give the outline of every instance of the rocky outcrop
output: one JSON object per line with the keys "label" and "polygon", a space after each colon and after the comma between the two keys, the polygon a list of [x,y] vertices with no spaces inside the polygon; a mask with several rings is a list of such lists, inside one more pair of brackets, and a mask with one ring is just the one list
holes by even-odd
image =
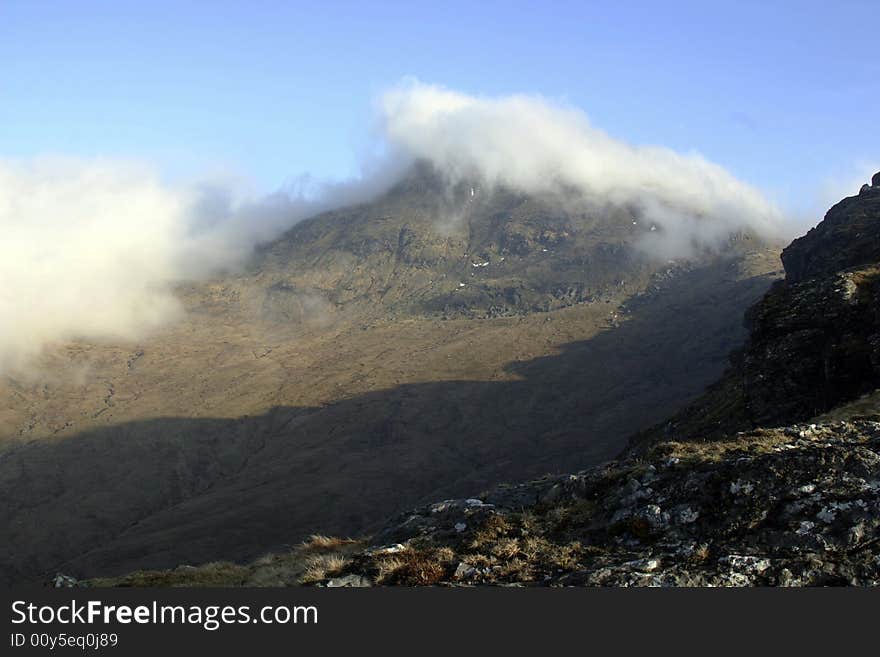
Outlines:
{"label": "rocky outcrop", "polygon": [[[873,265],[841,271],[823,277],[797,282],[788,281],[773,288],[747,316],[752,335],[742,357],[742,374],[746,411],[753,425],[766,426],[792,420],[800,420],[819,414],[880,386],[880,268]],[[880,245],[880,215],[876,225]]]}
{"label": "rocky outcrop", "polygon": [[772,287],[763,300],[747,313],[746,322],[751,336],[742,354],[741,371],[746,415],[754,426],[764,426],[801,420],[823,412],[880,386],[880,188],[872,188],[868,193],[845,199],[833,207],[818,226],[783,250],[782,257],[787,277]]}
{"label": "rocky outcrop", "polygon": [[634,448],[672,437],[681,440],[705,440],[760,426],[775,426],[808,419],[880,387],[880,186],[875,185],[859,195],[844,199],[829,210],[822,222],[781,252],[786,276],[774,284],[763,298],[745,314],[745,323],[750,336],[743,348],[731,356],[732,365],[724,377],[701,397],[666,423],[633,439]]}
{"label": "rocky outcrop", "polygon": [[728,441],[705,444],[664,442],[642,458],[630,457],[573,475],[547,478],[515,486],[499,487],[476,498],[438,502],[401,515],[375,536],[373,545],[357,554],[325,584],[347,577],[372,584],[521,585],[555,586],[580,585],[623,586],[880,585],[880,422],[855,421],[792,426],[746,433]]}
{"label": "rocky outcrop", "polygon": [[781,256],[786,272],[786,281],[790,284],[797,283],[810,279],[823,278],[836,275],[840,271],[880,262],[880,185],[875,185],[859,195],[843,199],[829,210],[822,222],[784,249]]}

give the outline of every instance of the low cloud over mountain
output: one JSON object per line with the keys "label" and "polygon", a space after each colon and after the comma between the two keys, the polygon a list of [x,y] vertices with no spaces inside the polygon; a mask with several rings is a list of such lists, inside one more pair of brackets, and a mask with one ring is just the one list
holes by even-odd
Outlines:
{"label": "low cloud over mountain", "polygon": [[651,146],[633,146],[613,138],[592,125],[581,111],[532,96],[513,96],[498,98],[473,97],[431,85],[409,82],[385,94],[382,101],[386,138],[404,152],[430,161],[452,182],[477,176],[491,185],[502,185],[532,194],[561,196],[600,207],[627,205],[664,230],[644,245],[648,250],[669,257],[688,255],[695,245],[710,245],[736,231],[745,230],[772,237],[779,229],[781,214],[759,191],[735,178],[728,171],[696,154],[681,154],[667,148]]}
{"label": "low cloud over mountain", "polygon": [[355,181],[317,186],[307,193],[285,190],[264,198],[246,199],[224,184],[174,186],[163,183],[155,171],[141,164],[111,160],[44,159],[37,161],[0,161],[0,348],[0,372],[20,369],[48,343],[76,338],[134,339],[176,318],[181,310],[171,290],[176,281],[204,277],[242,264],[257,243],[271,240],[299,220],[325,210],[366,200],[390,187],[414,160],[429,161],[450,186],[469,181],[490,191],[495,186],[584,206],[596,211],[623,206],[656,228],[641,239],[644,250],[663,258],[687,256],[697,247],[710,247],[736,230],[767,236],[777,233],[781,214],[761,193],[697,154],[680,154],[662,147],[637,147],[615,140],[592,125],[581,111],[531,96],[474,97],[418,82],[407,82],[383,94],[378,105],[385,158],[364,168],[365,173]]}

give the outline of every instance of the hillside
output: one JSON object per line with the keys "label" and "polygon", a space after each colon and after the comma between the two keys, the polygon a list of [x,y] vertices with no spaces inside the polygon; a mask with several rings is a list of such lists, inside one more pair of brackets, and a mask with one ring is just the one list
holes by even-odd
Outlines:
{"label": "hillside", "polygon": [[872,185],[830,209],[823,222],[783,251],[786,273],[748,313],[750,336],[724,376],[699,400],[653,430],[638,434],[620,458],[568,475],[547,476],[521,484],[495,486],[469,497],[435,501],[397,515],[369,538],[355,541],[317,536],[290,552],[270,554],[246,566],[220,563],[90,581],[84,585],[269,585],[316,584],[322,586],[418,585],[609,586],[875,586],[880,584],[880,421],[877,344],[880,298],[876,282],[880,255],[880,173]]}
{"label": "hillside", "polygon": [[67,343],[48,352],[39,373],[0,381],[3,452],[0,456],[0,523],[7,529],[0,550],[0,569],[6,582],[41,581],[57,570],[87,576],[226,559],[245,560],[298,541],[315,532],[354,535],[375,531],[388,516],[420,503],[548,473],[569,471],[598,463],[619,451],[628,435],[656,424],[697,396],[723,370],[727,352],[746,337],[739,317],[779,273],[777,251],[745,235],[732,235],[722,251],[670,262],[646,256],[635,243],[652,229],[633,215],[474,187],[447,189],[423,169],[374,202],[322,215],[301,223],[259,252],[244,273],[179,288],[188,313],[181,322],[136,344]]}

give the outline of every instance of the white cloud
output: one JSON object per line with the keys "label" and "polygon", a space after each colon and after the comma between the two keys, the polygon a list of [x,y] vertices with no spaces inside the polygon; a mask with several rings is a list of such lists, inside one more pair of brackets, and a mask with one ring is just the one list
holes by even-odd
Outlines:
{"label": "white cloud", "polygon": [[151,174],[135,164],[99,162],[85,164],[69,160],[53,159],[29,163],[0,163],[0,366],[0,370],[22,363],[47,342],[83,334],[98,337],[118,337],[143,332],[173,317],[179,308],[167,289],[177,271],[175,261],[179,256],[186,199],[162,188]]}
{"label": "white cloud", "polygon": [[334,207],[364,201],[388,188],[413,159],[429,159],[451,184],[477,175],[487,185],[503,185],[532,194],[562,194],[595,206],[627,205],[663,228],[647,237],[644,247],[664,257],[686,254],[694,244],[711,244],[739,229],[772,235],[780,213],[760,193],[697,154],[683,155],[664,148],[629,146],[594,128],[580,111],[533,97],[478,98],[411,81],[390,91],[379,100],[384,158],[369,163],[358,180],[337,184],[314,184],[249,201],[227,184],[168,186],[146,165],[130,162],[55,158],[0,162],[0,372],[23,365],[47,344],[77,338],[135,339],[179,316],[180,308],[171,289],[178,280],[202,277],[239,264],[258,242],[270,240],[300,219]]}
{"label": "white cloud", "polygon": [[76,338],[134,340],[180,316],[181,308],[173,293],[173,284],[186,279],[197,279],[239,265],[259,242],[269,240],[299,220],[324,210],[336,203],[353,203],[377,192],[372,185],[389,183],[379,173],[350,184],[312,186],[306,194],[282,192],[254,200],[241,199],[232,187],[221,183],[174,187],[162,183],[156,173],[142,164],[115,160],[85,161],[67,158],[46,158],[33,161],[0,161],[0,372],[23,369],[49,343]]}
{"label": "white cloud", "polygon": [[429,160],[453,182],[478,175],[490,185],[496,184],[535,194],[579,194],[584,201],[596,205],[634,206],[662,228],[645,247],[662,255],[687,255],[694,244],[710,246],[735,231],[748,230],[766,237],[778,234],[782,214],[760,192],[698,154],[681,154],[664,147],[630,145],[615,139],[590,124],[583,112],[532,96],[512,96],[497,98],[474,97],[412,80],[386,93],[381,102],[388,141],[414,157]]}

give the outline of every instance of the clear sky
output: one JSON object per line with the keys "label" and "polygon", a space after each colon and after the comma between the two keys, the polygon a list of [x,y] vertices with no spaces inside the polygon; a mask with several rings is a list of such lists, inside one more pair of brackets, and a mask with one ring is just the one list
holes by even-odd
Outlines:
{"label": "clear sky", "polygon": [[267,191],[302,173],[338,179],[354,172],[367,141],[376,96],[406,75],[473,94],[535,93],[581,107],[598,127],[621,139],[702,153],[787,206],[811,207],[818,197],[850,190],[857,176],[880,164],[880,6],[875,2],[564,2],[283,2],[247,1],[173,2],[0,0],[0,159],[52,154],[123,156],[153,161],[171,178],[223,171],[250,177]]}

